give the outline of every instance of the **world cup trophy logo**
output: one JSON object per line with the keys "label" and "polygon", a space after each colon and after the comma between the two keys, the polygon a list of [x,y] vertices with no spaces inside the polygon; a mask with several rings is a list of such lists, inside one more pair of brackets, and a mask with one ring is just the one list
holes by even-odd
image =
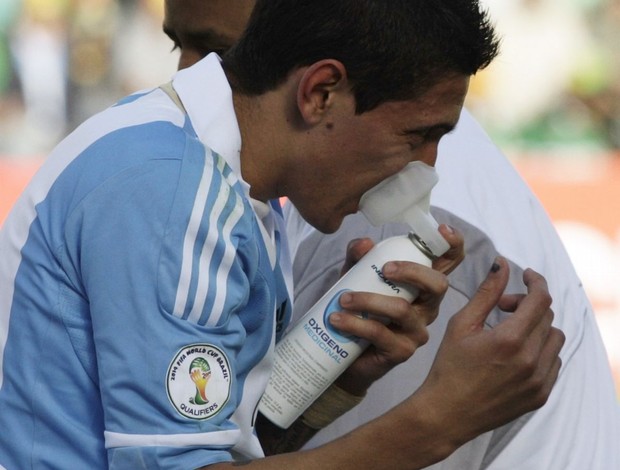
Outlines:
{"label": "world cup trophy logo", "polygon": [[209,403],[206,394],[206,388],[211,375],[210,367],[206,359],[199,357],[191,362],[189,369],[190,376],[196,387],[196,393],[194,398],[189,400],[192,403],[198,405],[203,405]]}
{"label": "world cup trophy logo", "polygon": [[224,351],[213,345],[195,343],[184,346],[178,350],[169,365],[166,378],[166,389],[169,400],[179,414],[186,418],[196,420],[207,420],[219,413],[225,406],[229,400],[231,392],[233,375],[230,368],[230,364]]}

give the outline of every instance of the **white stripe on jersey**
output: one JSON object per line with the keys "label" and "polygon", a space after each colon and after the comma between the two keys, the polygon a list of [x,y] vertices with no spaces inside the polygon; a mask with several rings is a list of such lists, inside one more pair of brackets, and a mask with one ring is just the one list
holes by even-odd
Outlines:
{"label": "white stripe on jersey", "polygon": [[227,430],[225,431],[216,431],[201,433],[160,435],[162,434],[128,434],[104,431],[105,447],[107,449],[122,447],[174,447],[197,446],[223,446],[228,447],[237,442],[240,436],[240,430]]}
{"label": "white stripe on jersey", "polygon": [[[3,382],[3,353],[7,341],[9,321],[14,289],[14,280],[21,261],[21,250],[25,244],[29,233],[30,226],[36,218],[36,206],[45,199],[52,185],[72,161],[76,158],[89,146],[102,137],[115,130],[156,121],[168,121],[180,127],[183,126],[185,118],[163,91],[158,89],[153,92],[132,102],[110,108],[86,121],[75,131],[62,141],[50,154],[41,168],[34,176],[31,183],[18,199],[0,231],[0,247],[11,246],[15,248],[1,254],[0,278],[9,282],[0,289],[0,388]],[[154,106],[144,106],[144,100],[153,100]],[[127,112],[128,106],[135,108]],[[159,102],[165,97],[163,105]],[[142,104],[134,106],[138,101]]]}
{"label": "white stripe on jersey", "polygon": [[207,168],[205,164],[195,199],[189,222],[185,234],[182,253],[182,261],[179,282],[174,306],[173,315],[182,318],[186,307],[192,277],[193,255],[194,245],[198,234],[207,200],[211,179],[212,172],[207,173]]}
{"label": "white stripe on jersey", "polygon": [[[224,308],[225,301],[227,296],[227,284],[225,281],[228,277],[231,268],[236,256],[236,249],[233,245],[231,236],[233,228],[243,215],[244,211],[243,200],[234,192],[235,202],[233,212],[229,216],[222,230],[222,236],[225,241],[225,249],[220,263],[219,272],[216,278],[216,297],[211,314],[208,319],[207,326],[215,326],[219,321]],[[238,183],[238,181],[234,173],[230,172],[229,174],[225,175],[225,179],[231,187]],[[218,155],[214,153],[217,157],[218,163],[218,168],[224,175],[224,168],[227,162]]]}
{"label": "white stripe on jersey", "polygon": [[[243,207],[242,203],[234,191],[231,193],[229,185],[223,182],[218,190],[217,198],[209,215],[209,227],[216,227],[218,219],[222,214],[226,203],[232,196],[235,200],[234,210],[227,217],[221,232],[210,230],[205,241],[199,262],[198,281],[194,304],[188,318],[188,321],[199,322],[211,285],[209,281],[213,279],[210,274],[210,267],[218,238],[224,240],[225,251],[219,264],[215,278],[215,298],[213,306],[207,320],[207,326],[215,326],[221,317],[227,294],[227,285],[226,281],[235,257],[236,251],[232,245],[231,235],[233,227],[240,219],[243,213]],[[212,154],[217,160],[217,168],[223,174],[225,161],[216,154]]]}
{"label": "white stripe on jersey", "polygon": [[[227,284],[226,282],[236,254],[236,250],[232,243],[231,233],[234,226],[241,218],[243,213],[243,207],[237,195],[236,199],[235,209],[226,222],[222,231],[222,237],[226,240],[224,253],[218,270],[219,272],[216,276],[216,296],[211,313],[207,322],[207,326],[215,326],[219,321],[224,308],[225,301],[227,296]],[[201,304],[203,307],[206,297],[206,291],[204,297],[201,297]],[[208,266],[203,267],[208,270]],[[200,312],[195,313],[200,314]]]}

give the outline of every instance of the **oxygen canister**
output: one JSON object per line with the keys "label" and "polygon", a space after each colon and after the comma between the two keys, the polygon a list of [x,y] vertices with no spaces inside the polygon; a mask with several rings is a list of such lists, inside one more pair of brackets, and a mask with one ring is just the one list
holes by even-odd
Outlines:
{"label": "oxygen canister", "polygon": [[342,310],[339,301],[341,294],[350,290],[371,292],[401,297],[412,303],[418,293],[414,286],[397,284],[385,278],[382,272],[383,264],[393,260],[409,261],[431,266],[433,259],[445,253],[450,247],[438,231],[438,224],[430,213],[430,192],[439,179],[434,168],[419,161],[409,164],[401,171],[367,191],[360,200],[360,210],[372,224],[377,226],[390,221],[408,222],[412,230],[409,234],[390,238],[378,243],[323,296],[276,345],[274,365],[266,390],[259,404],[259,411],[275,424],[287,429],[362,352],[369,345],[365,340],[342,333],[330,325],[328,319],[333,312]]}
{"label": "oxygen canister", "polygon": [[431,266],[433,255],[414,234],[405,235],[389,238],[377,244],[329,290],[276,346],[274,368],[265,392],[259,406],[260,412],[279,427],[288,428],[363,351],[368,345],[367,341],[341,332],[330,325],[328,319],[333,312],[342,310],[338,300],[344,292],[351,290],[371,292],[401,297],[412,303],[418,293],[414,286],[397,284],[385,278],[382,273],[382,266],[390,260],[403,260]]}

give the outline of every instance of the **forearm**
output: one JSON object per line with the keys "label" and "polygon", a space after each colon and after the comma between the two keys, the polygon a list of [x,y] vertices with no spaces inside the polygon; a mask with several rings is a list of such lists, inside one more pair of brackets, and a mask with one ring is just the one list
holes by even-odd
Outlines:
{"label": "forearm", "polygon": [[341,416],[359,404],[365,396],[366,389],[361,390],[358,394],[353,394],[334,383],[323,392],[315,402],[287,429],[283,429],[270,422],[266,417],[259,413],[256,426],[257,433],[266,455],[271,455],[298,450],[316,434],[319,430],[324,428]]}
{"label": "forearm", "polygon": [[[274,451],[283,453],[252,461],[215,465],[207,468],[211,470],[222,469],[243,465],[255,470],[279,468],[298,470],[321,468],[323,470],[356,470],[382,468],[397,468],[405,470],[413,470],[420,469],[444,459],[454,451],[462,442],[449,438],[445,432],[445,416],[433,409],[430,397],[416,394],[383,416],[334,441],[312,450],[294,452],[290,451],[309,439],[316,431],[303,426],[299,420],[287,431],[293,431],[291,435],[280,429],[278,435],[269,437],[274,440],[271,448],[266,450],[267,454]],[[266,427],[261,431],[269,431]]]}

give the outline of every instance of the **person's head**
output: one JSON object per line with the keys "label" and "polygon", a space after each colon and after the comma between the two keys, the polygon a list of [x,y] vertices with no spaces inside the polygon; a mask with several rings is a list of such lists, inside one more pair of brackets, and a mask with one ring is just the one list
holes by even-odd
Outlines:
{"label": "person's head", "polygon": [[322,59],[337,59],[346,67],[348,80],[355,95],[357,112],[361,113],[372,109],[384,102],[407,100],[419,96],[440,80],[448,76],[461,75],[470,76],[488,65],[498,52],[498,43],[488,19],[476,0],[258,0],[245,31],[240,40],[224,57],[223,65],[240,93],[256,95],[275,89],[297,68],[310,65]]}
{"label": "person's head", "polygon": [[246,25],[255,2],[254,0],[165,0],[165,16],[163,24],[164,32],[173,40],[175,47],[180,48],[179,69],[185,68],[195,63],[211,52],[216,52],[221,55],[234,45],[241,35]]}
{"label": "person's head", "polygon": [[488,64],[497,53],[498,44],[487,18],[475,0],[258,0],[241,40],[229,52],[224,51],[241,31],[254,2],[238,0],[166,0],[165,29],[182,51],[180,68],[190,65],[212,51],[223,53],[223,65],[235,96],[235,108],[243,137],[242,170],[244,179],[251,184],[253,197],[263,200],[286,195],[307,221],[321,231],[331,232],[337,229],[345,215],[356,212],[362,194],[412,161],[419,160],[434,165],[439,139],[455,126],[461,111],[470,76]]}

